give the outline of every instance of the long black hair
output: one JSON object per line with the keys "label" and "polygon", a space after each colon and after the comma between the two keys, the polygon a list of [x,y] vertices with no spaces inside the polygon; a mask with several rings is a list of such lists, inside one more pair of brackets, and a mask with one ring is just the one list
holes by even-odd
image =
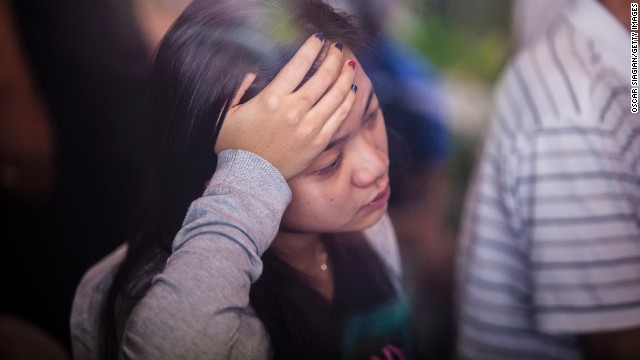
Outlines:
{"label": "long black hair", "polygon": [[[286,5],[281,1],[243,0],[194,0],[176,21],[164,37],[156,53],[152,72],[150,121],[149,126],[154,147],[154,175],[127,240],[127,254],[114,276],[103,313],[105,358],[114,358],[118,355],[121,332],[133,306],[147,291],[153,276],[162,270],[171,250],[172,241],[180,228],[189,204],[202,195],[204,183],[211,178],[216,167],[215,140],[231,100],[248,72],[257,73],[256,79],[241,101],[246,102],[266,86],[304,40],[314,32],[322,32],[329,41],[339,41],[354,51],[365,42],[365,37],[344,14],[338,14],[322,2],[314,0],[287,1]],[[283,279],[278,272],[266,270],[286,267],[278,258],[264,261],[267,282],[288,281],[292,284],[299,280]],[[269,305],[256,300],[259,314],[266,314]],[[278,325],[264,318],[268,331],[276,331]],[[305,78],[308,78],[318,68],[319,58]],[[254,299],[263,299],[259,289]],[[297,35],[291,35],[293,30],[298,30]],[[275,349],[285,344],[274,344]]]}

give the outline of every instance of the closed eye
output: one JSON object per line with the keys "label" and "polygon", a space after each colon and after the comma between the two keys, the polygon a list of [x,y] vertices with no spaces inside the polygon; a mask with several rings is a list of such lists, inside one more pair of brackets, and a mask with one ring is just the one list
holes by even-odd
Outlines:
{"label": "closed eye", "polygon": [[369,113],[369,115],[364,118],[362,124],[365,125],[371,123],[377,118],[380,111],[380,107],[378,105],[374,110]]}
{"label": "closed eye", "polygon": [[329,175],[333,173],[339,166],[341,162],[342,156],[341,154],[335,158],[329,165],[321,169],[316,171],[316,174],[321,175]]}

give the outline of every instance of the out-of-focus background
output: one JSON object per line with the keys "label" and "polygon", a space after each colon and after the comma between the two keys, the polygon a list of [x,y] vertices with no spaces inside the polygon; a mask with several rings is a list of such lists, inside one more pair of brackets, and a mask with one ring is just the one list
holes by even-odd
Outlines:
{"label": "out-of-focus background", "polygon": [[[462,207],[467,186],[473,172],[476,157],[480,152],[484,135],[487,130],[492,103],[492,90],[512,50],[512,1],[504,0],[465,1],[459,0],[424,0],[418,1],[400,0],[395,2],[397,9],[386,28],[391,39],[407,46],[439,74],[443,120],[447,125],[448,132],[439,134],[448,137],[448,146],[440,158],[433,161],[439,169],[410,180],[414,183],[406,184],[411,194],[423,200],[407,207],[402,203],[392,203],[390,210],[400,239],[410,297],[414,304],[420,356],[431,359],[454,359],[455,326],[454,309],[454,267],[456,244]],[[385,111],[385,119],[389,122],[389,116]]]}
{"label": "out-of-focus background", "polygon": [[[158,40],[190,0],[53,0],[46,2],[31,0],[0,0],[0,206],[3,228],[0,272],[3,295],[0,302],[0,358],[11,358],[11,354],[23,354],[38,358],[66,358],[69,354],[68,319],[74,290],[84,271],[120,243],[148,169],[144,109],[148,66]],[[378,29],[384,36],[386,49],[403,49],[384,60],[374,59],[362,63],[376,63],[404,80],[413,97],[423,94],[429,98],[417,112],[432,117],[422,128],[426,141],[407,141],[415,165],[398,171],[391,210],[401,243],[410,298],[416,311],[415,326],[420,354],[431,359],[453,358],[453,261],[462,202],[488,122],[493,87],[512,49],[511,0],[383,0],[355,1],[361,8],[344,0],[327,2],[354,12],[382,5],[386,17]],[[405,57],[412,71],[394,68],[393,56]],[[425,79],[425,84],[410,84],[415,69]],[[411,123],[398,129],[400,138],[413,131]],[[382,76],[377,89],[381,94],[387,81]],[[384,114],[388,122],[393,118],[391,111]]]}

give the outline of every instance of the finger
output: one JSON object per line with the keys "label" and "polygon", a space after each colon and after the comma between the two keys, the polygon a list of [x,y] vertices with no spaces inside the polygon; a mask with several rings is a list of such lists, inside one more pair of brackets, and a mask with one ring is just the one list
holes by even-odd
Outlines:
{"label": "finger", "polygon": [[320,52],[324,43],[324,36],[321,32],[311,36],[298,50],[291,59],[280,71],[268,86],[270,88],[277,93],[284,95],[289,94],[293,91],[304,78]]}
{"label": "finger", "polygon": [[352,92],[352,86],[355,76],[355,70],[346,62],[339,77],[331,87],[313,107],[306,115],[309,118],[313,118],[328,119],[344,101],[347,96]]}
{"label": "finger", "polygon": [[236,94],[233,99],[231,105],[232,108],[236,106],[237,106],[247,90],[251,85],[254,81],[256,77],[256,74],[252,73],[247,73],[243,81],[237,91]]}
{"label": "finger", "polygon": [[357,87],[356,86],[356,90],[350,90],[342,103],[339,107],[329,118],[324,124],[321,129],[319,134],[320,138],[328,144],[349,114],[355,103]]}
{"label": "finger", "polygon": [[313,106],[334,82],[339,75],[342,61],[342,51],[339,47],[343,46],[336,43],[330,47],[324,60],[315,73],[294,95],[297,99],[297,103],[303,103],[309,107]]}

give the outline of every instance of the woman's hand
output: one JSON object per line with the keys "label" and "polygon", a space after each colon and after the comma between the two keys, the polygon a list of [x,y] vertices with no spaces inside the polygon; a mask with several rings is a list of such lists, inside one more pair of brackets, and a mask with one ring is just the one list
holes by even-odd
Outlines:
{"label": "woman's hand", "polygon": [[255,74],[248,74],[242,84],[233,100],[222,127],[215,148],[216,154],[226,149],[240,149],[250,151],[262,157],[276,167],[287,180],[309,167],[311,163],[325,148],[351,109],[355,100],[355,92],[351,90],[355,73],[354,69],[346,64],[342,64],[342,51],[332,43],[325,58],[315,74],[299,89],[294,92],[308,71],[322,48],[323,42],[320,36],[312,36],[302,46],[293,57],[281,70],[272,82],[262,91],[248,102],[238,105],[240,100],[255,78]]}

